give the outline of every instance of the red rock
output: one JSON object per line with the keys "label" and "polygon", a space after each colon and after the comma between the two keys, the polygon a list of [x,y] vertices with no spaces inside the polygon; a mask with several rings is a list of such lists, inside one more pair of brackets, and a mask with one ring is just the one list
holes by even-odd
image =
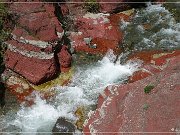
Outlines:
{"label": "red rock", "polygon": [[[18,22],[18,26],[19,26],[25,29],[29,32],[31,32],[27,35],[32,35],[35,37],[39,38],[39,40],[46,41],[52,41],[61,39],[61,37],[58,37],[57,32],[61,33],[63,30],[60,23],[54,13],[55,9],[53,5],[54,4],[41,4],[43,11],[35,12],[26,12],[21,9],[21,8],[18,10],[16,8],[17,12],[21,12],[19,11],[20,10],[22,10],[19,18],[17,22]],[[13,11],[16,13],[13,8],[12,6]],[[23,33],[23,37],[25,36]]]}
{"label": "red rock", "polygon": [[48,17],[54,17],[55,16],[54,11],[55,13],[55,9],[53,5],[54,4],[44,4],[44,7],[47,13],[48,13]]}
{"label": "red rock", "polygon": [[50,25],[50,19],[48,17],[48,13],[44,12],[39,12],[37,13],[32,13],[28,15],[24,16],[21,16],[18,22],[20,26],[25,28],[30,31],[34,33],[39,30],[40,30],[40,28],[47,26],[48,26],[49,23]]}
{"label": "red rock", "polygon": [[27,34],[24,29],[16,27],[15,27],[13,31],[12,32],[13,35],[19,38],[24,34]]}
{"label": "red rock", "polygon": [[141,70],[140,71],[136,71],[129,79],[130,84],[131,83],[145,78],[152,75],[151,73]]}
{"label": "red rock", "polygon": [[115,0],[110,0],[112,1],[106,0],[96,0],[99,2],[100,8],[100,12],[107,13],[117,12],[124,11],[130,8],[130,7],[127,3],[126,4],[124,0],[117,0],[119,1]]}
{"label": "red rock", "polygon": [[58,54],[59,61],[61,68],[66,68],[70,67],[72,58],[70,52],[69,54],[68,49],[66,45],[63,45],[61,50]]}
{"label": "red rock", "polygon": [[[11,94],[14,95],[18,102],[21,103],[23,102],[24,105],[29,106],[33,105],[34,103],[34,98],[31,94],[35,91],[33,87],[32,88],[32,84],[31,84],[22,77],[21,77],[18,75],[14,73],[13,72],[13,76],[12,73],[10,73],[10,77],[6,80],[6,85],[8,92],[9,90]],[[55,96],[55,93],[51,91],[47,90],[45,91],[38,91],[39,95],[40,94],[42,99],[49,99]]]}
{"label": "red rock", "polygon": [[142,65],[141,70],[137,71],[134,73],[133,74],[129,79],[129,83],[131,83],[145,78],[152,75],[157,73],[163,70],[161,68],[154,66],[156,65],[150,64],[144,64],[146,65]]}
{"label": "red rock", "polygon": [[50,59],[44,59],[30,58],[17,53],[13,52],[9,50],[7,50],[6,53],[6,59],[5,63],[7,68],[9,68],[14,71],[21,75],[31,82],[31,83],[36,84],[40,84],[45,82],[55,77],[57,73],[57,69],[56,64],[54,58]]}
{"label": "red rock", "polygon": [[[106,88],[112,91],[115,90],[114,95],[112,92],[103,100],[99,101],[98,104],[101,104],[91,116],[83,130],[85,134],[89,134],[85,132],[90,132],[96,134],[103,132],[109,133],[112,132],[120,133],[121,132],[153,132],[154,135],[156,131],[157,132],[170,132],[166,134],[173,134],[179,132],[179,123],[180,113],[179,115],[180,107],[178,104],[180,101],[179,97],[180,95],[179,91],[180,87],[179,83],[180,79],[180,65],[179,58],[180,60],[180,55],[169,59],[169,63],[166,68],[162,71],[156,74],[136,82],[127,84],[121,85],[115,88]],[[149,94],[144,93],[144,88],[151,83],[154,87]]]}
{"label": "red rock", "polygon": [[[56,42],[61,40],[62,36],[64,35],[64,31],[58,19],[55,15],[55,8],[53,4],[38,3],[39,0],[35,0],[38,2],[36,3],[30,3],[26,4],[20,3],[16,4],[14,3],[10,4],[9,11],[18,16],[17,20],[17,24],[12,33],[14,39],[7,41],[8,47],[6,55],[6,66],[24,77],[31,82],[35,84],[39,84],[47,81],[55,77],[61,69],[57,69],[58,62],[53,56],[53,48],[57,45]],[[63,58],[60,58],[61,64],[64,71],[67,70],[63,68],[66,68],[70,66],[71,56],[68,55],[67,50],[62,50],[61,54]]]}
{"label": "red rock", "polygon": [[52,19],[51,17],[51,23],[54,27],[55,25],[56,31],[57,32],[62,33],[63,31],[63,29],[60,22],[58,21],[57,17],[53,17]]}
{"label": "red rock", "polygon": [[54,26],[49,26],[41,28],[39,32],[38,31],[36,36],[40,39],[38,40],[44,41],[48,41],[46,42],[50,41],[54,41],[58,40],[59,37],[57,36],[56,31]]}
{"label": "red rock", "polygon": [[61,4],[60,7],[61,7],[61,11],[63,15],[63,16],[67,16],[69,14],[69,10],[67,4]]}
{"label": "red rock", "polygon": [[152,56],[155,54],[161,53],[164,51],[147,51],[149,52],[145,51],[141,51],[143,52],[138,52],[129,56],[128,59],[132,59],[136,58],[141,60],[145,63],[150,63],[152,59]]}
{"label": "red rock", "polygon": [[12,3],[14,4],[10,4],[10,9],[9,7],[10,11],[10,12],[20,15],[28,14],[29,13],[38,12],[45,11],[44,7],[43,9],[43,4],[41,3],[27,3],[29,4],[25,3]]}
{"label": "red rock", "polygon": [[166,64],[167,60],[166,62],[166,59],[162,59],[161,57],[159,58],[155,60],[154,59],[155,65],[161,66],[165,64]]}
{"label": "red rock", "polygon": [[[117,14],[109,16],[104,14],[97,14],[93,16],[93,14],[87,14],[81,17],[82,16],[77,17],[76,22],[76,26],[80,34],[76,34],[72,33],[71,36],[72,42],[73,40],[73,45],[76,51],[84,51],[90,53],[100,53],[104,54],[106,53],[108,49],[112,49],[116,52],[118,52],[120,51],[119,44],[122,42],[123,34],[119,27],[119,24],[122,19],[124,20],[128,20],[129,18],[130,17],[126,15],[121,13],[122,14]],[[92,41],[90,45],[88,45],[84,42],[84,38],[92,38]],[[95,48],[91,48],[90,46],[96,44],[96,46]]]}
{"label": "red rock", "polygon": [[137,71],[129,78],[129,82],[132,82],[140,80],[149,76],[157,73],[163,70],[167,66],[168,62],[169,59],[177,56],[180,55],[180,51],[178,50],[170,52],[168,52],[164,53],[166,52],[158,51],[149,51],[141,52],[134,54],[129,57],[129,59],[132,59],[137,58],[143,61],[143,63],[141,67],[142,69],[138,71]]}
{"label": "red rock", "polygon": [[74,0],[70,1],[73,2],[71,4],[67,3],[66,4],[68,8],[69,12],[71,15],[80,16],[86,12],[87,12],[85,8],[84,10],[84,0]]}
{"label": "red rock", "polygon": [[111,49],[116,53],[121,51],[119,47],[118,48],[119,42],[115,40],[111,40],[100,38],[95,38],[92,40],[92,44],[96,44],[97,46],[97,48],[95,49],[90,49],[97,53],[98,52],[103,53],[101,54],[105,54],[109,49]]}
{"label": "red rock", "polygon": [[119,27],[119,23],[123,20],[127,22],[128,21],[130,21],[130,16],[127,15],[120,12],[120,13],[110,15],[109,18],[112,25],[114,26],[114,25]]}

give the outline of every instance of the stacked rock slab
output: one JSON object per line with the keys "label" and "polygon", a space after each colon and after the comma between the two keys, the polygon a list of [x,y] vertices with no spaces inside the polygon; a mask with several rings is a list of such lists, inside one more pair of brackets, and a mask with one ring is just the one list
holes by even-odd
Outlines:
{"label": "stacked rock slab", "polygon": [[39,84],[49,80],[55,77],[59,70],[58,64],[58,60],[55,60],[54,55],[53,48],[57,45],[57,41],[61,40],[64,33],[60,23],[54,13],[55,9],[52,4],[36,3],[12,3],[9,10],[17,17],[16,21],[17,21],[15,28],[12,32],[12,39],[6,42],[8,49],[6,52],[6,67],[16,72],[24,77],[32,83]]}

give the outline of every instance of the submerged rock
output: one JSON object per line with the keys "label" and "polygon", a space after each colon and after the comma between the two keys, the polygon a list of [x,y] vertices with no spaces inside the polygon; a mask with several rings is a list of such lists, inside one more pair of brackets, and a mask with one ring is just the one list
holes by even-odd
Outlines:
{"label": "submerged rock", "polygon": [[53,135],[73,135],[74,131],[75,133],[75,128],[74,124],[73,124],[65,119],[66,118],[59,118],[56,122],[55,126],[54,126],[52,131],[53,133]]}

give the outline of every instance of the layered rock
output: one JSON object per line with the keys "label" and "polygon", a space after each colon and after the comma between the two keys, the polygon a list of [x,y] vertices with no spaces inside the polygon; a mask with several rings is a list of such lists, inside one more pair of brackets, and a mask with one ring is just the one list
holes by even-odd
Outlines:
{"label": "layered rock", "polygon": [[[63,34],[64,36],[64,31],[58,19],[55,15],[55,9],[53,4],[36,3],[11,3],[9,9],[17,18],[17,23],[12,33],[12,39],[6,42],[8,49],[6,52],[6,67],[16,72],[21,75],[34,84],[40,84],[45,82],[53,78],[57,75],[60,70],[59,65],[66,65],[65,68],[70,67],[71,56],[67,49],[57,50],[55,52],[61,52],[61,54],[65,54],[69,56],[59,62],[58,58],[61,59],[63,58],[55,57],[54,48],[57,46],[62,46],[56,42],[63,40],[62,39]],[[67,63],[68,60],[68,65]]]}
{"label": "layered rock", "polygon": [[[179,92],[180,87],[179,83],[180,73],[180,62],[179,64],[180,55],[177,51],[175,55],[165,55],[159,54],[166,62],[166,63],[161,71],[143,79],[135,82],[118,86],[111,86],[107,87],[103,94],[99,97],[98,104],[98,109],[90,114],[90,118],[85,125],[84,130],[84,134],[89,134],[88,132],[97,134],[99,132],[109,133],[112,132],[116,133],[127,132],[131,133],[134,132],[155,132],[163,132],[169,134],[173,134],[179,132],[179,122],[180,114],[179,116],[180,107],[178,106],[180,93]],[[148,88],[149,92],[144,90]],[[149,86],[153,86],[150,90]],[[158,54],[155,55],[158,56]]]}

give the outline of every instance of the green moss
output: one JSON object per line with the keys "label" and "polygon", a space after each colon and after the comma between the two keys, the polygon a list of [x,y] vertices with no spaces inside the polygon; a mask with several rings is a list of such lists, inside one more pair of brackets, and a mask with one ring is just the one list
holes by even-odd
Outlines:
{"label": "green moss", "polygon": [[151,91],[154,87],[154,85],[148,85],[144,88],[144,92],[147,94],[151,92]]}
{"label": "green moss", "polygon": [[85,8],[88,12],[95,13],[99,12],[99,5],[96,0],[85,0]]}
{"label": "green moss", "polygon": [[0,4],[0,74],[5,70],[5,66],[3,62],[4,53],[6,49],[6,47],[3,43],[9,36],[9,34],[6,29],[4,29],[5,20],[6,20],[8,15],[8,11],[5,4],[1,3]]}
{"label": "green moss", "polygon": [[6,18],[8,15],[8,11],[5,5],[6,4],[0,3],[0,40],[1,44],[4,40],[6,40],[9,34],[7,34],[7,31],[3,29],[4,22]]}
{"label": "green moss", "polygon": [[148,110],[149,106],[149,104],[145,103],[143,106],[143,110]]}
{"label": "green moss", "polygon": [[[180,16],[180,11],[179,6],[180,8],[180,3],[174,3],[179,1],[177,0],[173,3],[166,3],[164,4],[165,8],[169,10],[172,14],[172,15],[177,22],[180,22],[180,17],[179,14]],[[167,0],[167,2],[173,2],[171,0]]]}

